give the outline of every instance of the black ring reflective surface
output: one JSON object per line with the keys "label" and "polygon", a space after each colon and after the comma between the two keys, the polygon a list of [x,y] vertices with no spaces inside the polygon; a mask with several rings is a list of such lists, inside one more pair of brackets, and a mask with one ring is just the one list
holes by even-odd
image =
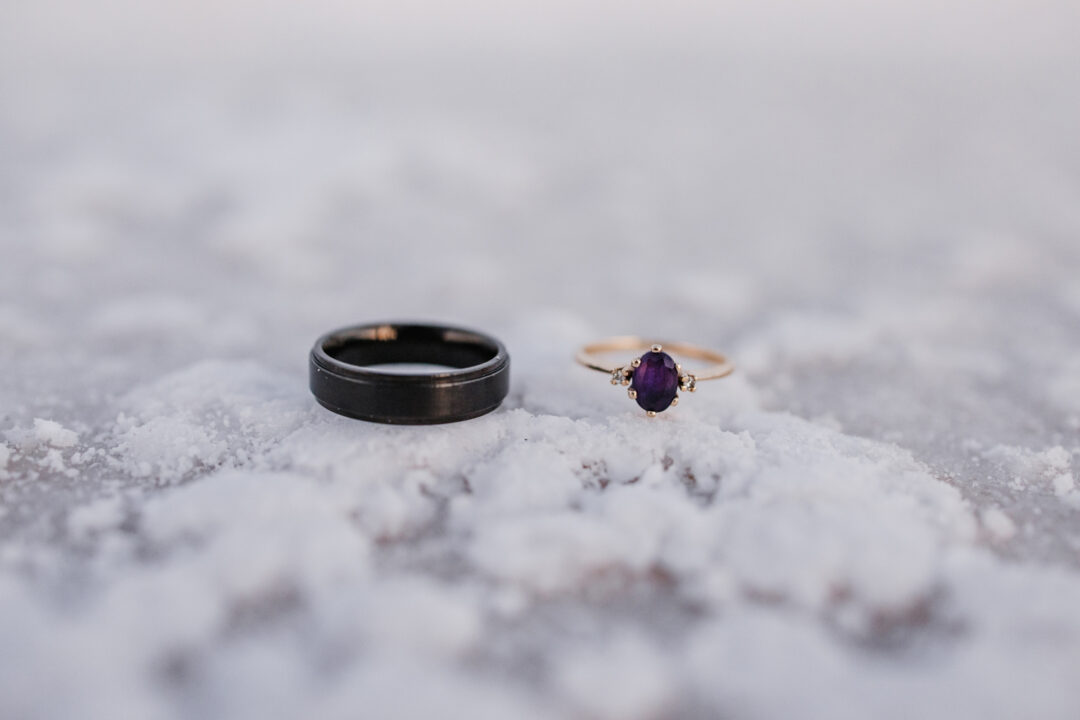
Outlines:
{"label": "black ring reflective surface", "polygon": [[[493,337],[464,328],[412,323],[377,323],[344,328],[319,337],[310,354],[310,389],[319,403],[333,412],[353,418],[376,422],[402,424],[428,424],[454,422],[476,417],[496,409],[509,390],[509,356],[504,346]],[[369,365],[419,363],[446,366],[453,369],[432,373],[400,373],[379,371]]]}

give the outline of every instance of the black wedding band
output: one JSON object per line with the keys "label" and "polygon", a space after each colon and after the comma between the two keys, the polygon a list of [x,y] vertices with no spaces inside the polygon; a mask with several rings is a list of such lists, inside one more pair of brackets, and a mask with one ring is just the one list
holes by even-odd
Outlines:
{"label": "black wedding band", "polygon": [[[324,335],[315,344],[310,355],[310,389],[319,403],[335,413],[367,421],[397,424],[429,424],[455,422],[480,416],[497,408],[509,390],[509,356],[504,346],[493,337],[467,329],[434,325],[403,323],[377,323],[344,328]],[[384,372],[367,366],[393,363],[419,363],[445,366],[453,369],[441,372],[412,374]]]}

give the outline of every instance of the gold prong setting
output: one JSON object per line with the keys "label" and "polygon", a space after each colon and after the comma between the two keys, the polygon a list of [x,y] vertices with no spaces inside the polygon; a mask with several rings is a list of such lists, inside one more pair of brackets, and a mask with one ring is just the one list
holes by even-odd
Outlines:
{"label": "gold prong setting", "polygon": [[[636,370],[642,366],[644,359],[652,353],[663,353],[662,344],[651,344],[650,350],[643,355],[633,359],[628,363],[611,371],[611,384],[626,386],[629,399],[638,401],[639,394],[638,389],[632,386]],[[693,375],[684,372],[680,364],[675,363],[674,368],[677,380],[677,387],[668,407],[676,407],[679,401],[678,390],[693,392],[696,381]],[[655,418],[661,409],[646,410],[646,417]]]}

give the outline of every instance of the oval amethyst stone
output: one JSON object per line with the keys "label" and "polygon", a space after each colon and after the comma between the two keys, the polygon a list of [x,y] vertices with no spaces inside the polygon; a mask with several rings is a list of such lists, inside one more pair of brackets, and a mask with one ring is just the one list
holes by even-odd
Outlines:
{"label": "oval amethyst stone", "polygon": [[647,411],[660,412],[668,408],[677,394],[679,386],[679,377],[675,362],[672,357],[663,352],[654,352],[650,351],[641,356],[639,365],[633,372],[631,387],[636,393],[636,402]]}

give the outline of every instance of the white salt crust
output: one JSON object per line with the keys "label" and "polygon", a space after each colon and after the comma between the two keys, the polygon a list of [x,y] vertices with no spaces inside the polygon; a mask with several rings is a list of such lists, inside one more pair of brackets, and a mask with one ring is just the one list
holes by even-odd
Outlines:
{"label": "white salt crust", "polygon": [[[1080,217],[1075,203],[1080,47],[1072,5],[1008,0],[972,14],[965,4],[812,2],[771,14],[752,4],[650,11],[577,3],[430,6],[215,2],[213,13],[121,0],[102,6],[60,1],[22,4],[17,20],[0,18],[0,592],[0,719],[403,718],[641,720],[676,718],[1080,718],[1080,355]],[[317,407],[306,388],[306,350],[329,327],[386,317],[439,319],[479,326],[504,338],[513,357],[511,394],[497,413],[454,426],[389,428],[340,418]],[[740,368],[651,421],[607,378],[570,362],[579,343],[627,331],[727,350]]]}
{"label": "white salt crust", "polygon": [[[221,713],[285,715],[315,698],[335,717],[359,706],[398,708],[405,717],[436,707],[425,691],[393,697],[389,687],[433,682],[470,711],[655,718],[682,707],[740,707],[778,716],[799,711],[821,717],[903,716],[913,705],[931,716],[938,702],[971,714],[988,709],[1011,713],[1036,707],[1061,718],[1080,698],[1070,689],[1038,697],[993,687],[978,698],[957,690],[985,673],[1020,673],[1007,682],[1055,689],[1055,670],[1075,659],[1080,579],[1053,569],[1013,567],[980,548],[973,510],[960,494],[899,448],[857,438],[788,415],[701,398],[701,406],[652,421],[631,410],[576,420],[517,408],[440,429],[367,426],[318,410],[292,379],[246,361],[195,365],[138,387],[120,401],[127,410],[100,441],[117,449],[102,468],[131,480],[125,493],[74,506],[66,519],[68,537],[94,553],[79,611],[74,615],[9,569],[0,587],[10,611],[0,623],[0,647],[23,649],[0,657],[6,711],[63,714],[77,701],[87,716],[135,712],[164,717],[187,711],[158,686],[162,679]],[[180,486],[159,491],[130,442],[132,428],[141,428],[145,447],[172,448],[177,426],[202,429],[189,454],[220,466],[206,471],[168,461]],[[930,665],[903,657],[868,666],[864,648],[918,636],[936,648]],[[548,660],[541,679],[494,683],[498,666],[530,648]],[[1017,529],[997,507],[982,511],[981,523],[996,541],[1007,541]],[[61,543],[28,563],[54,576],[73,566]],[[272,388],[258,423],[238,421],[258,388]],[[671,614],[673,635],[649,624],[649,603]],[[267,697],[244,689],[267,675],[282,677]],[[1049,674],[1016,669],[1012,658],[1038,658]],[[538,636],[543,617],[560,606],[566,618]],[[82,667],[79,653],[108,653],[106,661]],[[864,691],[845,703],[831,697],[865,682]],[[617,615],[579,626],[593,609]],[[317,672],[319,655],[335,670]],[[904,696],[904,714],[889,699]],[[630,596],[643,608],[622,608]]]}

